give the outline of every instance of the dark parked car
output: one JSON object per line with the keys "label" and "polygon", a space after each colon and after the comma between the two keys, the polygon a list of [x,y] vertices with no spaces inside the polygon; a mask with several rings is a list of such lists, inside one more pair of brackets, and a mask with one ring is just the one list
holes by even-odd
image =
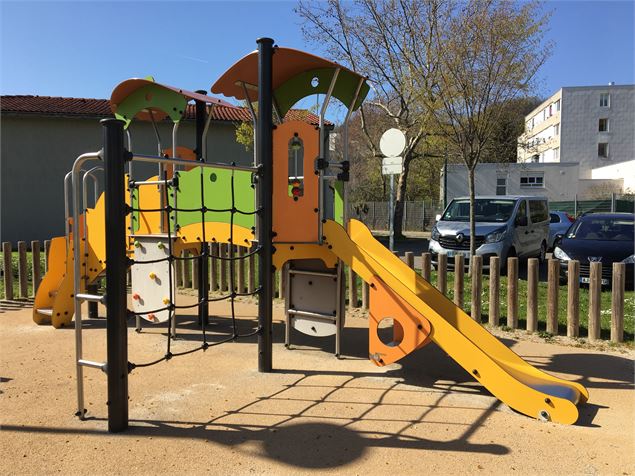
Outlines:
{"label": "dark parked car", "polygon": [[562,277],[567,275],[567,260],[578,260],[580,264],[580,283],[589,283],[590,262],[602,262],[602,285],[609,285],[612,277],[612,265],[616,262],[622,262],[626,264],[626,283],[627,289],[632,288],[635,264],[635,215],[631,213],[595,213],[580,216],[564,235],[557,235],[553,256],[560,260]]}
{"label": "dark parked car", "polygon": [[562,211],[549,211],[550,216],[549,233],[547,244],[548,251],[553,251],[556,236],[565,234],[568,229],[575,220],[574,218],[567,213]]}

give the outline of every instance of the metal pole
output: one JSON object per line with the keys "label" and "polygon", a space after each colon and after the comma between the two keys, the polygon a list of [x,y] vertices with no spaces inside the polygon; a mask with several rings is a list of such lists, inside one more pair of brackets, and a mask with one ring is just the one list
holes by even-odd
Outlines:
{"label": "metal pole", "polygon": [[444,167],[443,172],[444,176],[443,181],[444,185],[443,186],[443,208],[445,209],[447,206],[447,173],[448,159],[447,146],[445,147],[444,162]]}
{"label": "metal pole", "polygon": [[389,208],[389,247],[390,251],[394,251],[394,201],[393,197],[394,193],[394,174],[390,174],[390,185]]}
{"label": "metal pole", "polygon": [[273,39],[260,37],[257,41],[258,47],[258,96],[257,147],[257,162],[260,172],[257,195],[259,212],[257,216],[258,243],[261,248],[259,267],[259,283],[260,287],[258,311],[260,332],[258,336],[258,371],[263,372],[272,372],[272,315],[273,293],[272,238],[273,167],[272,81]]}
{"label": "metal pole", "polygon": [[[201,243],[201,250],[199,255],[198,278],[198,298],[199,302],[198,317],[200,324],[209,324],[209,303],[207,302],[209,286],[208,282],[209,276],[209,262],[208,258],[209,252],[208,243]],[[202,101],[196,101],[195,109],[196,113],[196,157],[199,162],[204,162],[204,144],[207,139],[205,135],[206,127],[206,103]],[[207,94],[203,89],[196,92],[202,94]],[[200,206],[205,207],[204,202]],[[201,226],[206,226],[203,222]],[[203,168],[200,172],[203,173]]]}
{"label": "metal pole", "polygon": [[116,119],[105,119],[101,121],[103,128],[105,175],[105,211],[106,249],[107,343],[108,403],[108,432],[119,432],[128,428],[128,369],[126,275],[127,267],[126,244],[126,215],[124,170],[126,153],[123,141],[123,130],[124,122]]}

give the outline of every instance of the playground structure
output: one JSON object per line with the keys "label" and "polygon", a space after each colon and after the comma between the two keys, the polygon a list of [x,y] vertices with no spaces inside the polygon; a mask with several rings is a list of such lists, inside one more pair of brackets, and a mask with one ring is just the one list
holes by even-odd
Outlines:
{"label": "playground structure", "polygon": [[[199,92],[191,92],[140,79],[126,80],[114,89],[110,102],[117,119],[104,120],[104,147],[101,152],[79,156],[69,176],[72,181],[72,207],[67,206],[67,235],[52,240],[49,269],[36,294],[33,314],[35,322],[63,328],[75,320],[79,416],[84,418],[83,367],[97,367],[108,374],[109,431],[122,431],[128,426],[128,373],[135,368],[151,365],[178,355],[170,351],[170,339],[177,331],[176,311],[183,307],[176,302],[174,262],[179,259],[199,259],[198,316],[204,342],[187,353],[243,337],[235,329],[226,339],[210,344],[205,334],[209,316],[208,303],[222,298],[232,300],[243,294],[234,289],[221,298],[210,298],[207,281],[211,242],[241,246],[258,257],[259,325],[250,335],[258,334],[260,372],[272,371],[272,270],[285,270],[289,283],[285,294],[286,344],[290,346],[291,328],[316,337],[335,336],[335,355],[341,352],[341,331],[344,325],[343,264],[349,266],[371,287],[369,321],[369,359],[378,366],[389,365],[433,341],[496,397],[527,416],[570,424],[578,420],[577,404],[587,401],[589,392],[579,384],[559,379],[529,365],[372,237],[363,223],[345,217],[345,183],[348,179],[347,127],[351,114],[357,110],[370,90],[364,77],[340,65],[300,51],[274,47],[271,39],[260,39],[258,50],[237,61],[211,88],[212,92],[245,101],[252,112],[255,134],[255,161],[247,166],[207,155],[206,139],[211,117],[209,109],[222,102]],[[127,361],[127,320],[135,315],[139,331],[142,322],[169,324],[165,356],[143,365]],[[82,301],[106,303],[108,352],[105,364],[82,359]],[[158,140],[158,156],[135,154],[129,132],[124,149],[125,130],[133,119],[156,121],[168,118],[174,122],[171,149],[164,150]],[[343,126],[342,160],[333,160],[329,150],[329,130],[324,118],[332,96],[348,107]],[[315,94],[324,94],[317,127],[303,121],[283,121],[288,110],[302,98]],[[196,110],[196,146],[190,150],[178,145],[178,127],[189,101],[194,101]],[[81,172],[88,161],[101,161],[105,170],[105,191],[89,209],[85,185],[100,166]],[[157,164],[158,174],[139,181],[133,165],[143,162]],[[392,342],[384,343],[377,332],[386,318],[394,325]],[[106,296],[97,295],[91,285],[106,274]],[[130,311],[126,286],[127,268],[131,269]],[[192,258],[180,258],[183,249],[193,252]],[[228,261],[238,260],[231,246]]]}

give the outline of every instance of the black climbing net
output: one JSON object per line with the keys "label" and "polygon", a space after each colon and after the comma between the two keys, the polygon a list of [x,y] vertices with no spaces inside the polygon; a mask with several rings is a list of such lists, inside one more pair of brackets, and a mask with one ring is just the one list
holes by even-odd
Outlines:
{"label": "black climbing net", "polygon": [[[162,182],[164,207],[156,208],[141,208],[132,206],[128,206],[128,213],[165,213],[167,218],[166,222],[168,250],[167,257],[153,260],[128,260],[129,264],[152,264],[168,261],[169,303],[160,308],[139,312],[128,309],[128,318],[158,313],[162,311],[168,311],[166,351],[162,357],[143,363],[128,363],[129,372],[136,368],[148,367],[178,356],[186,355],[199,351],[204,351],[210,347],[256,335],[261,332],[260,326],[250,332],[241,334],[238,331],[235,310],[235,301],[237,297],[260,295],[262,288],[262,282],[251,292],[242,292],[236,286],[236,273],[234,262],[247,259],[262,252],[263,244],[259,243],[247,253],[237,256],[234,245],[234,218],[236,214],[247,215],[258,215],[261,211],[261,207],[251,211],[242,210],[236,207],[235,192],[235,170],[231,169],[230,182],[231,206],[227,208],[208,208],[205,204],[204,168],[200,166],[200,194],[201,206],[196,208],[178,208],[176,198],[173,206],[170,202],[170,196],[176,197],[178,186],[178,172],[174,171],[174,178],[168,180],[167,171],[163,172]],[[229,299],[231,311],[231,333],[224,335],[222,339],[211,342],[208,339],[207,325],[208,327],[207,310],[204,317],[199,312],[199,323],[202,333],[202,340],[197,347],[178,352],[172,351],[172,341],[175,337],[172,332],[177,309],[201,308],[211,302],[217,302]],[[200,260],[199,265],[207,269],[211,259],[229,262],[229,280],[228,293],[220,296],[210,297],[207,277],[199,284],[204,290],[196,303],[189,305],[177,305],[173,263],[180,261],[188,262],[192,260]],[[200,212],[201,218],[200,255],[174,256],[173,244],[178,228],[176,222],[172,231],[171,222],[176,220],[171,214],[177,212]],[[228,256],[222,256],[218,247],[219,253],[215,255],[211,253],[206,234],[206,217],[207,213],[229,213],[229,223]],[[139,187],[133,181],[129,181],[129,191]],[[252,173],[252,184],[256,184],[257,174]]]}

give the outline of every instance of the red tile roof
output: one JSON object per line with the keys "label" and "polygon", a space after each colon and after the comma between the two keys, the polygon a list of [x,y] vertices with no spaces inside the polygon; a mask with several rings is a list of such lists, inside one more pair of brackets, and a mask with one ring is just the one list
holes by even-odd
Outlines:
{"label": "red tile roof", "polygon": [[[2,113],[26,114],[31,115],[84,117],[112,117],[109,101],[105,99],[96,99],[42,96],[22,95],[1,95],[0,100],[0,109]],[[251,116],[248,108],[219,105],[213,107],[213,119],[219,121],[251,121]],[[318,116],[306,110],[291,109],[287,114],[284,120],[295,120],[306,121],[312,124],[318,125]],[[188,104],[186,119],[194,119],[194,105]]]}

